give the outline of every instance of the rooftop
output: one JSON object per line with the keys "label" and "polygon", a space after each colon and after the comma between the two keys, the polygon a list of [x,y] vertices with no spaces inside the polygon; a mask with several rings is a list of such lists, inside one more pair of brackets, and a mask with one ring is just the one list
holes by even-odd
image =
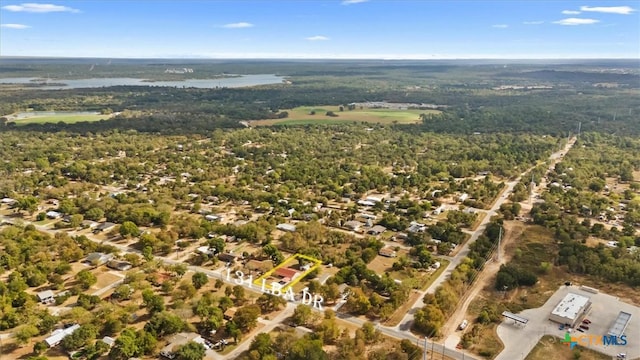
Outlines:
{"label": "rooftop", "polygon": [[568,293],[552,312],[552,314],[565,318],[571,319],[575,319],[578,315],[590,301],[590,298],[576,294],[572,293]]}
{"label": "rooftop", "polygon": [[618,316],[608,332],[608,335],[617,336],[622,336],[630,320],[631,316],[631,314],[626,312],[620,311],[618,315]]}
{"label": "rooftop", "polygon": [[281,277],[286,278],[292,279],[299,273],[295,270],[287,267],[283,267],[275,270],[274,274]]}

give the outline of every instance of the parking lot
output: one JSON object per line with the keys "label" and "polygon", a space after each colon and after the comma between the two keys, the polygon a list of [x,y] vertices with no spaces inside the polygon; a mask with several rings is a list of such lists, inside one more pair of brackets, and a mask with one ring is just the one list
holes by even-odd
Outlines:
{"label": "parking lot", "polygon": [[559,329],[560,324],[548,320],[549,315],[559,302],[569,292],[589,297],[591,298],[592,306],[586,317],[590,320],[589,329],[583,332],[572,330],[573,336],[586,335],[601,336],[607,334],[611,326],[615,321],[620,311],[632,314],[631,319],[624,333],[628,343],[624,346],[591,344],[585,347],[614,357],[619,353],[627,353],[627,359],[640,358],[640,308],[636,306],[619,301],[616,297],[600,293],[596,294],[582,290],[577,286],[561,286],[542,307],[526,310],[517,315],[530,319],[526,326],[514,324],[513,320],[505,320],[498,327],[497,332],[505,346],[504,350],[497,356],[495,360],[507,360],[524,359],[544,334],[554,335],[560,338],[564,337],[565,331]]}

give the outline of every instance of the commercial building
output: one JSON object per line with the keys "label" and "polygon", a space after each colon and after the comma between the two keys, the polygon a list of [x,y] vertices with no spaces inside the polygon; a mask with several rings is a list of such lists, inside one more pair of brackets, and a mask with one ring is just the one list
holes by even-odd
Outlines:
{"label": "commercial building", "polygon": [[572,327],[588,312],[591,306],[591,302],[589,297],[579,295],[572,293],[568,293],[553,310],[550,315],[549,320],[562,324],[567,324]]}

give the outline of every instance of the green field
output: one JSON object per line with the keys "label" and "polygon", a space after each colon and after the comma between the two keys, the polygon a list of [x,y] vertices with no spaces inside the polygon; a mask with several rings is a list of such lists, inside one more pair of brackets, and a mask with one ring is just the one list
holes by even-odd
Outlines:
{"label": "green field", "polygon": [[[405,110],[383,109],[370,109],[370,108],[350,110],[339,111],[339,106],[321,106],[315,107],[304,106],[291,109],[280,110],[288,112],[288,117],[283,119],[269,119],[252,121],[248,123],[253,126],[284,125],[328,124],[338,124],[346,122],[363,122],[389,124],[397,123],[400,124],[411,124],[420,122],[420,114],[429,113],[441,113],[437,110],[427,110],[413,109]],[[337,116],[326,116],[327,111],[333,111]],[[310,115],[312,111],[316,114]]]}
{"label": "green field", "polygon": [[29,117],[20,119],[11,120],[9,121],[14,121],[17,125],[21,125],[37,123],[56,123],[60,122],[69,123],[75,123],[85,121],[92,122],[110,118],[110,115],[94,114],[76,114],[72,113],[68,114],[61,113],[61,114],[50,115]]}

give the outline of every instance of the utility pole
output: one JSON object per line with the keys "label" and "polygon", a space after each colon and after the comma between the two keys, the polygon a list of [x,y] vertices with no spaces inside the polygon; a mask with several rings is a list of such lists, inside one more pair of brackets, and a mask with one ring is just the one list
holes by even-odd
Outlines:
{"label": "utility pole", "polygon": [[501,261],[500,260],[500,251],[501,247],[502,229],[502,225],[499,229],[499,235],[497,251],[497,262]]}
{"label": "utility pole", "polygon": [[532,205],[532,200],[535,183],[534,180],[534,175],[532,171],[530,186],[530,189],[529,204]]}
{"label": "utility pole", "polygon": [[[581,130],[581,122],[579,122],[578,130],[578,134],[577,137],[579,137]],[[614,121],[615,119],[615,114],[614,116]]]}
{"label": "utility pole", "polygon": [[424,345],[423,360],[427,360],[427,343],[428,345],[427,340],[428,339],[425,335],[424,340]]}

